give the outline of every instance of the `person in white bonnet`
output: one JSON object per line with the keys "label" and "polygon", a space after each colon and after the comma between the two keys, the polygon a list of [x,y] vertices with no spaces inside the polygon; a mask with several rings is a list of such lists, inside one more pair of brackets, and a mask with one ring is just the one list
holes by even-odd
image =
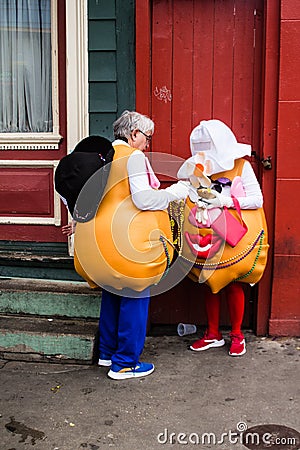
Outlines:
{"label": "person in white bonnet", "polygon": [[[226,178],[226,172],[234,168],[236,160],[251,155],[251,146],[246,144],[238,143],[236,137],[228,126],[220,120],[213,119],[201,121],[199,125],[194,128],[190,135],[191,161],[200,152],[202,159],[206,164],[206,175],[214,180],[212,192],[215,194],[215,198],[205,200],[208,209],[225,206],[231,209],[234,205],[231,196],[231,180]],[[193,343],[190,347],[192,351],[202,351],[210,348],[224,346],[225,342],[219,330],[219,323],[221,292],[225,290],[232,329],[230,334],[231,344],[229,355],[234,356],[240,356],[246,353],[245,339],[241,329],[244,313],[244,294],[242,283],[234,282],[229,284],[218,293],[214,295],[209,288],[205,285],[205,300],[208,322],[208,327],[203,337]],[[240,192],[237,196],[241,209],[253,209],[262,208],[263,198],[260,187],[250,163],[245,160],[240,178]],[[220,179],[215,175],[220,173]]]}

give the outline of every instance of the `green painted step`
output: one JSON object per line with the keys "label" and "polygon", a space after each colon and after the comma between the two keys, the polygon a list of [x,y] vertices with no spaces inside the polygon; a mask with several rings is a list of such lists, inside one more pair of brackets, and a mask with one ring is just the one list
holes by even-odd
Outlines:
{"label": "green painted step", "polygon": [[84,281],[76,272],[74,266],[73,257],[68,255],[68,248],[66,243],[49,243],[2,241],[0,239],[0,276],[5,277],[22,277],[42,279],[70,280],[73,281]]}
{"label": "green painted step", "polygon": [[92,364],[96,358],[94,356],[96,348],[98,324],[97,321],[62,319],[50,319],[38,317],[6,316],[1,314],[0,319],[0,358],[7,360],[13,360],[63,362]]}
{"label": "green painted step", "polygon": [[65,255],[48,255],[32,254],[28,252],[13,252],[5,253],[0,251],[0,275],[3,277],[24,277],[41,279],[46,278],[59,280],[84,281],[76,272],[74,268],[73,258]]}
{"label": "green painted step", "polygon": [[24,315],[28,314],[32,315],[52,317],[87,318],[98,319],[99,315],[101,300],[101,290],[93,290],[89,288],[87,283],[83,282],[48,280],[17,278],[10,278],[6,279],[0,277],[0,314],[20,314]]}

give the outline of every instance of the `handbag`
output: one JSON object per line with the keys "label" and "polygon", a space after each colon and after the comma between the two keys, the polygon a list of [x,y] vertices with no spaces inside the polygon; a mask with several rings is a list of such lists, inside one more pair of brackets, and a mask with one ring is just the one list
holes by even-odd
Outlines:
{"label": "handbag", "polygon": [[232,198],[236,212],[237,212],[236,217],[231,213],[225,205],[223,209],[219,216],[212,222],[211,227],[214,231],[232,247],[235,247],[242,238],[247,232],[248,228],[242,217],[241,212],[240,205],[236,197],[235,198],[232,194]]}

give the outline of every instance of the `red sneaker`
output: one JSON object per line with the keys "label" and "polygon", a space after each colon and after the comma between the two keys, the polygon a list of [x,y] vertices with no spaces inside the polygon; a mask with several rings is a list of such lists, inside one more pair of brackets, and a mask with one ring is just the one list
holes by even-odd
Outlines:
{"label": "red sneaker", "polygon": [[246,348],[245,339],[243,335],[244,334],[238,334],[230,333],[231,343],[231,345],[229,353],[230,356],[241,356],[245,354],[246,352]]}
{"label": "red sneaker", "polygon": [[209,348],[218,347],[225,345],[225,342],[220,333],[217,335],[210,334],[209,335],[207,331],[205,331],[204,336],[200,339],[193,343],[190,347],[191,350],[196,351],[201,351],[209,349]]}

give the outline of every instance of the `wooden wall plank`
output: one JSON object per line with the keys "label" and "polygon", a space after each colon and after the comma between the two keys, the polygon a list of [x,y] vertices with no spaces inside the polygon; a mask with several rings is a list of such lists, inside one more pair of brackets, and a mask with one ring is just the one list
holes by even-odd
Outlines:
{"label": "wooden wall plank", "polygon": [[89,117],[89,127],[90,135],[94,135],[98,134],[106,136],[108,136],[112,135],[112,124],[116,118],[116,116],[115,112],[110,112],[112,113],[106,112],[107,113],[99,112],[90,112]]}
{"label": "wooden wall plank", "polygon": [[236,1],[235,6],[233,44],[233,71],[232,126],[234,132],[240,142],[251,143],[252,139],[252,118],[253,96],[253,87],[254,39],[254,9],[253,0],[245,2]]}
{"label": "wooden wall plank", "polygon": [[232,104],[233,82],[233,60],[234,18],[234,0],[217,0],[215,4],[214,31],[214,47],[213,90],[213,108],[212,110],[213,118],[223,120],[228,126],[232,127]]}
{"label": "wooden wall plank", "polygon": [[[253,100],[252,123],[252,148],[257,154],[260,160],[262,157],[262,131],[261,127],[262,121],[262,99],[263,87],[262,80],[264,77],[263,50],[264,30],[264,12],[261,0],[255,0],[254,4],[255,8],[254,22],[255,34],[254,60],[253,63]],[[257,159],[256,162],[256,171],[261,179],[260,170],[262,166]]]}
{"label": "wooden wall plank", "polygon": [[172,105],[171,107],[173,88],[172,72],[173,56],[173,0],[166,0],[162,2],[158,0],[153,0],[153,6],[152,29],[152,74],[151,97],[152,106],[151,109],[151,114],[156,126],[153,139],[152,150],[171,154],[172,138],[171,132],[172,128]]}
{"label": "wooden wall plank", "polygon": [[109,20],[89,20],[88,41],[89,46],[89,50],[116,50],[116,28],[115,19]]}
{"label": "wooden wall plank", "polygon": [[278,127],[277,142],[278,148],[282,149],[277,155],[277,165],[276,169],[278,178],[293,179],[299,179],[299,164],[296,153],[299,152],[300,132],[300,99],[296,102],[280,102],[278,106]]}
{"label": "wooden wall plank", "polygon": [[112,82],[90,82],[89,87],[89,94],[90,112],[102,112],[106,113],[108,112],[112,112],[116,113],[117,109],[117,88],[116,83]]}
{"label": "wooden wall plank", "polygon": [[89,55],[89,81],[117,81],[116,55],[114,51],[104,51],[106,52],[91,51]]}
{"label": "wooden wall plank", "polygon": [[[299,238],[300,220],[299,214],[295,214],[295,210],[299,204],[299,198],[300,178],[298,174],[298,177],[294,179],[290,178],[277,178],[276,189],[276,201],[277,205],[275,213],[275,220],[276,226],[274,244],[274,252],[276,255],[285,256],[287,260],[297,256],[299,259],[300,251],[300,242]],[[294,220],[290,220],[292,216]],[[299,285],[299,293],[300,291],[300,283]]]}
{"label": "wooden wall plank", "polygon": [[171,106],[172,104],[172,140],[171,153],[181,157],[186,158],[190,156],[189,137],[192,127],[193,91],[193,20],[193,1],[187,0],[182,0],[179,2],[175,0],[173,8],[173,92]]}
{"label": "wooden wall plank", "polygon": [[192,129],[202,120],[207,120],[212,118],[212,106],[213,84],[213,51],[214,39],[213,35],[214,23],[214,9],[211,4],[211,0],[204,0],[200,2],[194,0],[194,45],[193,68],[193,96],[192,119]]}
{"label": "wooden wall plank", "polygon": [[90,19],[94,19],[113,18],[115,17],[115,1],[109,0],[90,0],[88,3],[88,15]]}

